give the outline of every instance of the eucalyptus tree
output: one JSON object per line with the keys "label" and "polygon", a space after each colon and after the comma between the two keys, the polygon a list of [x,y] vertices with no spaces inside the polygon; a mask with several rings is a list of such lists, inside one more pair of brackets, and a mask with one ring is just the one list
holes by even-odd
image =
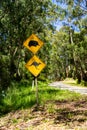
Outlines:
{"label": "eucalyptus tree", "polygon": [[[87,17],[87,1],[85,0],[79,0],[81,1],[76,0],[70,1],[72,0],[55,0],[59,10],[57,11],[60,13],[60,17],[58,17],[58,21],[59,19],[62,23],[64,27],[60,29],[63,31],[68,35],[68,45],[67,52],[69,48],[69,53],[70,57],[68,57],[68,65],[70,68],[70,74],[72,71],[72,75],[75,79],[76,77],[80,83],[82,79],[83,80],[86,80],[87,70],[86,65],[87,67],[86,62],[86,56],[84,55],[87,55],[86,52],[86,46],[85,39],[87,35],[86,31],[87,27],[87,21],[86,23]],[[82,32],[86,32],[84,33],[82,35]],[[79,31],[77,34],[76,31]],[[84,47],[85,45],[85,49]],[[65,58],[66,60],[66,57]]]}
{"label": "eucalyptus tree", "polygon": [[[1,74],[0,83],[1,81],[2,85],[7,86],[7,82],[4,82],[11,80],[15,78],[17,80],[21,79],[24,75],[24,70],[25,72],[24,65],[23,65],[25,61],[29,60],[31,54],[26,50],[23,48],[23,42],[33,33],[37,34],[39,37],[45,41],[45,38],[44,38],[47,34],[46,35],[46,30],[53,30],[53,26],[52,21],[56,18],[55,11],[56,13],[55,7],[50,0],[9,0],[5,0],[0,2],[0,26],[1,30],[0,35],[0,51],[1,49],[0,55],[1,59],[0,60],[1,65],[0,68],[2,72]],[[27,71],[26,74],[27,76]],[[5,77],[5,81],[4,79]]]}

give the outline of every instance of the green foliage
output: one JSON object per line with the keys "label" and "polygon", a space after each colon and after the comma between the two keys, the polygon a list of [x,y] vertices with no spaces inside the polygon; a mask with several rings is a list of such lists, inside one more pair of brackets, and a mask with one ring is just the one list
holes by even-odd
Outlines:
{"label": "green foliage", "polygon": [[[20,81],[22,79],[31,79],[32,75],[27,73],[29,73],[24,67],[25,62],[26,62],[30,59],[31,55],[28,50],[23,48],[23,42],[33,33],[34,33],[40,36],[38,37],[44,40],[42,41],[47,41],[44,37],[46,34],[46,30],[53,30],[54,28],[51,22],[55,19],[56,16],[54,15],[55,11],[55,7],[50,0],[43,1],[35,0],[37,1],[31,0],[33,1],[27,0],[17,0],[13,1],[7,0],[9,1],[2,1],[0,7],[0,26],[1,30],[0,35],[0,62],[1,66],[0,67],[1,72],[0,85],[1,83],[0,88],[8,87],[12,80]],[[54,13],[53,11],[54,8]],[[7,61],[8,58],[8,63]],[[47,53],[47,50],[46,51]]]}
{"label": "green foliage", "polygon": [[10,77],[9,66],[9,57],[5,55],[1,55],[0,58],[0,91],[3,87],[4,90],[6,86],[9,85],[10,81]]}
{"label": "green foliage", "polygon": [[[67,77],[72,77],[78,79],[79,84],[82,81],[87,81],[87,59],[86,61],[87,53],[87,34],[86,17],[82,17],[84,11],[86,15],[86,13],[84,9],[82,10],[81,4],[80,4],[82,0],[79,3],[75,1],[66,0],[57,1],[57,5],[48,0],[39,1],[39,0],[34,1],[34,0],[30,1],[24,0],[17,0],[13,1],[7,0],[9,1],[3,1],[1,2],[0,11],[0,20],[1,18],[0,25],[1,29],[0,38],[0,68],[1,72],[0,83],[0,89],[7,89],[8,86],[11,86],[11,82],[16,81],[25,81],[27,84],[27,80],[30,80],[29,81],[33,78],[32,76],[25,67],[25,63],[31,58],[32,54],[27,49],[23,48],[23,42],[33,33],[34,33],[44,42],[44,46],[42,47],[38,53],[39,58],[44,62],[45,62],[46,66],[45,68],[39,76],[40,81],[53,80],[62,80]],[[58,18],[61,20],[65,19],[70,23],[69,25],[65,24],[59,31],[55,31],[55,24],[54,24]],[[78,27],[80,31],[76,33],[71,25],[72,25],[72,23]],[[61,4],[66,6],[63,8]],[[85,8],[85,4],[84,2],[84,6]],[[24,84],[26,83],[21,82]]]}
{"label": "green foliage", "polygon": [[[32,88],[30,84],[21,85],[21,82],[20,84],[16,83],[13,83],[11,87],[10,86],[6,92],[5,91],[5,95],[2,99],[2,103],[0,103],[0,114],[4,114],[8,112],[13,110],[20,109],[29,108],[36,104],[36,98],[35,94],[36,88]],[[75,94],[77,93],[67,91],[54,88],[48,86],[47,83],[39,82],[38,81],[39,95],[39,104],[43,104],[47,102],[47,101],[54,100],[72,100],[80,98],[80,94]],[[51,108],[49,108],[50,110],[48,111],[51,111]]]}

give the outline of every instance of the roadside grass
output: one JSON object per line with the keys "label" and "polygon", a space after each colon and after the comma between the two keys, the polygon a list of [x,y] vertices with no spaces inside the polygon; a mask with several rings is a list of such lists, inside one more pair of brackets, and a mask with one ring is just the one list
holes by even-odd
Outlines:
{"label": "roadside grass", "polygon": [[[30,84],[25,85],[20,83],[17,83],[15,84],[6,91],[5,95],[2,99],[2,100],[0,104],[0,115],[2,115],[8,113],[8,112],[20,109],[30,108],[36,104],[36,89],[34,86],[33,90]],[[42,82],[38,81],[38,93],[39,101],[39,105],[43,105],[48,102],[51,101],[63,101],[68,100],[68,101],[81,99],[82,96],[79,93],[71,92],[67,90],[61,90],[57,88],[55,88],[48,86],[48,83],[44,82]],[[53,108],[51,104],[47,107],[49,107],[48,111],[50,112],[53,111]]]}
{"label": "roadside grass", "polygon": [[74,86],[83,87],[87,87],[87,83],[83,81],[82,80],[80,84],[79,85],[77,79],[70,78],[66,78],[63,82],[66,84],[68,84]]}

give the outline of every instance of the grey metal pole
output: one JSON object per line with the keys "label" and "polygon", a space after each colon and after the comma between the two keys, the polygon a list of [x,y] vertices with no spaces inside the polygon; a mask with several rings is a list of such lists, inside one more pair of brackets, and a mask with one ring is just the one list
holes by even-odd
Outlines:
{"label": "grey metal pole", "polygon": [[38,86],[37,81],[37,77],[35,77],[35,81],[36,91],[36,101],[38,107]]}
{"label": "grey metal pole", "polygon": [[32,81],[32,90],[34,88],[35,84],[35,76]]}

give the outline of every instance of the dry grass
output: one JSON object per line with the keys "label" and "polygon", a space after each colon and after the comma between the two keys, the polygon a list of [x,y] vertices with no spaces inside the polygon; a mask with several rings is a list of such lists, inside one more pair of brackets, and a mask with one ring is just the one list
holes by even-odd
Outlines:
{"label": "dry grass", "polygon": [[8,114],[1,118],[0,119],[0,130],[87,130],[87,101],[86,99],[87,98],[76,101],[66,101],[68,100],[62,101],[53,101],[51,100],[46,102],[44,105],[36,107],[35,106],[30,109],[20,110],[15,111]]}
{"label": "dry grass", "polygon": [[[26,99],[28,95],[31,96],[31,100],[33,96],[34,98],[35,91],[30,89],[29,87],[17,87],[14,94],[14,90],[10,91],[12,92],[7,93],[6,100],[7,102],[9,98],[9,96],[16,101],[15,102],[11,110],[12,111],[5,115],[3,115],[0,119],[0,130],[87,130],[87,98],[86,96],[82,96],[75,93],[63,90],[55,89],[48,86],[46,85],[48,84],[42,84],[42,82],[39,86],[39,99],[40,103],[38,107],[35,106],[35,104],[31,107],[29,107],[28,102],[29,104],[29,100],[26,100]],[[24,103],[27,104],[27,107],[22,107],[20,103],[19,105],[20,107],[18,111],[17,108],[15,105],[16,109],[13,109],[15,104],[19,103],[20,100],[17,99],[21,99],[21,102],[24,106]],[[10,109],[10,105],[9,104],[9,108],[6,107],[6,109]],[[21,96],[21,98],[18,97]],[[10,101],[13,103],[12,101],[14,100]],[[5,107],[3,106],[2,106],[3,108]],[[23,102],[24,101],[25,101],[27,102]],[[15,95],[15,99],[14,97]],[[32,101],[31,102],[32,104]]]}
{"label": "dry grass", "polygon": [[87,87],[87,86],[82,85],[84,84],[78,84],[76,79],[75,81],[73,78],[72,78],[66,78],[63,82],[63,83],[68,84],[74,86],[83,87]]}

